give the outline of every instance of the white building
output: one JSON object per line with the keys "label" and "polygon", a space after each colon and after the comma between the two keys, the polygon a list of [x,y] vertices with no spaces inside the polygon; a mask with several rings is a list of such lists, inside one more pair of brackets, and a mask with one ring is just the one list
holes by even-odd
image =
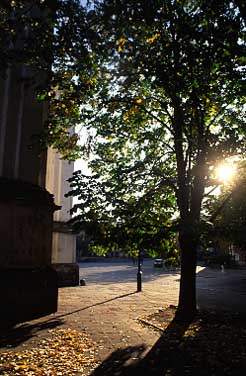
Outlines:
{"label": "white building", "polygon": [[47,159],[46,182],[46,189],[54,195],[55,204],[62,208],[54,213],[53,233],[52,242],[52,263],[58,273],[60,285],[78,285],[78,267],[76,264],[76,236],[67,223],[71,219],[70,210],[72,207],[72,197],[65,197],[65,194],[69,191],[70,187],[67,179],[71,177],[74,170],[74,163],[61,159],[60,155],[50,148],[48,151]]}

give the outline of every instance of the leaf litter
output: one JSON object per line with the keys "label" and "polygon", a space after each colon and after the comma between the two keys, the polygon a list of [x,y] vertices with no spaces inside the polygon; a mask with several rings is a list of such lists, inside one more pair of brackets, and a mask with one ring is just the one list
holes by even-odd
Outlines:
{"label": "leaf litter", "polygon": [[42,340],[36,347],[17,352],[9,351],[0,354],[0,376],[69,376],[80,376],[88,375],[90,371],[98,365],[95,354],[95,349],[94,344],[88,334],[79,332],[79,331],[68,328],[66,329],[59,329],[49,330],[50,338]]}
{"label": "leaf litter", "polygon": [[219,375],[241,375],[246,374],[246,319],[235,312],[223,312],[204,310],[199,311],[193,321],[187,325],[175,319],[176,307],[170,306],[159,310],[149,315],[139,318],[140,323],[152,329],[159,331],[161,335],[158,346],[155,350],[155,356],[159,353],[165,359],[169,374],[175,375],[182,371],[182,374],[189,375],[200,375],[204,376]]}

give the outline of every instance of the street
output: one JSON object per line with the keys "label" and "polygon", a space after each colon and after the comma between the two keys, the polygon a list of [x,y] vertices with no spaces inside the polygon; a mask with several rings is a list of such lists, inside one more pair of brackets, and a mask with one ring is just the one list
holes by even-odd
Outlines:
{"label": "street", "polygon": [[[246,269],[228,269],[222,270],[198,266],[197,269],[197,293],[198,305],[201,307],[207,307],[217,309],[246,313]],[[134,289],[136,284],[137,265],[132,265],[130,260],[125,262],[88,262],[80,264],[80,277],[86,280],[87,285],[92,285],[123,284]],[[142,268],[142,290],[148,292],[152,291],[155,296],[157,292],[168,297],[167,300],[172,301],[177,294],[179,283],[180,274],[179,270],[172,270],[166,271],[160,268],[153,268],[153,260],[145,259]]]}

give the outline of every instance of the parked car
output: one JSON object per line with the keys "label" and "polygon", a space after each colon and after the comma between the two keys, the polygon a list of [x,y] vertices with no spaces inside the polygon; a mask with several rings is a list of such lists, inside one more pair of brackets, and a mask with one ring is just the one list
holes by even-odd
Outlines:
{"label": "parked car", "polygon": [[162,259],[154,259],[154,267],[163,267],[164,265],[164,260]]}

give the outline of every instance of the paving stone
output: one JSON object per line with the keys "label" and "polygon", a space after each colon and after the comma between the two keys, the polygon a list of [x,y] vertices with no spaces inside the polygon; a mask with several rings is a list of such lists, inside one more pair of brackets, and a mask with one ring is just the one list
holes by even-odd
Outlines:
{"label": "paving stone", "polygon": [[[138,318],[152,313],[171,304],[176,305],[178,301],[179,275],[176,271],[172,274],[172,272],[155,271],[151,262],[146,262],[143,268],[144,277],[142,293],[136,293],[136,267],[125,263],[118,264],[114,263],[108,264],[104,263],[92,265],[89,263],[81,265],[80,274],[86,281],[86,286],[68,287],[59,289],[59,308],[57,313],[25,324],[27,325],[39,325],[44,322],[44,328],[33,332],[33,338],[26,341],[25,346],[35,340],[35,336],[39,338],[46,335],[48,330],[45,326],[52,320],[61,320],[61,326],[68,327],[82,331],[86,330],[97,344],[98,356],[102,361],[118,348],[126,348],[130,346],[145,345],[145,350],[136,355],[136,358],[141,357],[152,347],[159,337],[158,333],[147,328],[140,324]],[[245,295],[246,291],[245,281],[246,277],[246,270],[225,271],[223,277],[219,271],[201,268],[198,271],[198,300],[200,306],[231,309],[237,311],[241,310],[246,313]],[[131,355],[129,362],[137,360]],[[23,344],[19,344],[19,348],[23,348]]]}

